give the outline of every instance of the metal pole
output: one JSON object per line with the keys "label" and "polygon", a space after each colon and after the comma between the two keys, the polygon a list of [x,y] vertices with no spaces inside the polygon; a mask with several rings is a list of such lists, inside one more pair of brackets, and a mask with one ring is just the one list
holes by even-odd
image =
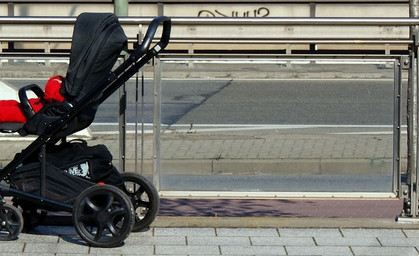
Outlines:
{"label": "metal pole", "polygon": [[402,198],[401,177],[401,164],[400,149],[401,127],[401,96],[402,74],[402,66],[401,59],[396,59],[394,63],[394,107],[393,112],[394,110],[393,118],[394,116],[393,131],[393,187],[393,191],[398,197]]}
{"label": "metal pole", "polygon": [[121,172],[125,172],[126,162],[126,107],[127,101],[126,84],[124,83],[119,89],[119,169]]}
{"label": "metal pole", "polygon": [[[139,115],[138,111],[139,93],[139,72],[137,72],[136,77],[136,84],[135,105],[135,171],[137,174],[138,170],[138,123],[139,119],[138,115]],[[143,174],[143,157],[144,153],[143,149],[144,141],[144,119],[143,115],[144,115],[143,109],[140,109],[142,110],[141,115],[142,115],[141,122],[142,120],[141,129],[141,174]],[[143,104],[144,92],[143,88],[144,84],[143,73],[143,69],[140,70],[140,71],[142,75],[141,96],[141,107],[143,108]],[[139,32],[137,36],[137,44],[140,45],[142,40],[142,25],[139,25]]]}
{"label": "metal pole", "polygon": [[153,85],[154,89],[153,106],[154,111],[153,122],[154,123],[153,128],[153,182],[155,186],[158,191],[160,190],[160,183],[161,173],[160,175],[161,161],[160,149],[161,143],[160,139],[161,125],[161,75],[162,69],[161,62],[158,58],[154,58],[153,62],[154,70],[154,78]]}
{"label": "metal pole", "polygon": [[[417,194],[416,190],[417,168],[417,126],[418,128],[417,119],[417,47],[415,43],[410,45],[409,53],[410,57],[410,63],[408,79],[408,85],[407,120],[408,132],[407,136],[408,150],[408,160],[407,181],[406,181],[409,188],[408,195],[405,204],[405,214],[412,217],[417,217]],[[410,18],[419,17],[419,0],[410,0],[409,5]],[[417,33],[417,26],[410,26],[410,38],[415,40]]]}
{"label": "metal pole", "polygon": [[[119,168],[121,172],[125,172],[126,152],[126,85],[124,84],[119,90],[119,98],[120,96],[119,105]],[[114,0],[114,13],[118,16],[128,16],[128,0]]]}
{"label": "metal pole", "polygon": [[114,13],[118,16],[128,16],[128,4],[129,6],[128,0],[114,0]]}

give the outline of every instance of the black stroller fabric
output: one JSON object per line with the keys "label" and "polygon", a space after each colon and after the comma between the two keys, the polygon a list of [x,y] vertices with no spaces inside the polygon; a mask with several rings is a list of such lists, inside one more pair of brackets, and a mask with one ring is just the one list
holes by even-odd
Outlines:
{"label": "black stroller fabric", "polygon": [[109,151],[106,146],[101,144],[92,146],[88,146],[85,140],[78,139],[65,143],[56,146],[50,147],[51,153],[47,153],[46,161],[54,165],[70,175],[77,176],[96,183],[101,182],[112,185],[120,185],[123,181],[117,170],[112,164],[112,155]]}
{"label": "black stroller fabric", "polygon": [[[70,54],[70,60],[68,70],[59,92],[67,99],[64,103],[55,103],[45,107],[42,109],[30,119],[19,133],[22,135],[31,134],[41,135],[48,125],[59,118],[73,106],[74,106],[95,86],[100,82],[107,77],[127,43],[127,38],[115,15],[111,13],[83,13],[78,16],[74,27],[73,38]],[[82,110],[74,120],[66,125],[61,132],[56,135],[58,137],[63,137],[88,127],[94,119],[99,103],[92,101],[90,105]]]}
{"label": "black stroller fabric", "polygon": [[[68,174],[49,163],[46,163],[45,196],[50,199],[69,204],[73,204],[81,192],[94,184],[87,180]],[[9,177],[11,186],[24,192],[36,195],[41,196],[41,182],[40,178],[41,172],[41,162],[24,165],[18,169]]]}
{"label": "black stroller fabric", "polygon": [[126,43],[127,38],[115,15],[110,13],[84,13],[78,16],[74,29],[72,46],[70,54],[70,63],[62,86],[60,92],[70,102],[75,103],[80,99],[109,73],[115,63]]}
{"label": "black stroller fabric", "polygon": [[[46,187],[45,196],[52,199],[65,203],[72,203],[83,190],[97,183],[102,182],[110,185],[119,186],[124,182],[118,171],[112,164],[112,155],[105,145],[88,146],[86,141],[82,140],[74,140],[58,145],[50,146],[46,155]],[[10,175],[9,179],[13,186],[25,192],[37,195],[40,195],[40,178],[41,162],[37,161],[37,157],[35,153],[31,158]]]}

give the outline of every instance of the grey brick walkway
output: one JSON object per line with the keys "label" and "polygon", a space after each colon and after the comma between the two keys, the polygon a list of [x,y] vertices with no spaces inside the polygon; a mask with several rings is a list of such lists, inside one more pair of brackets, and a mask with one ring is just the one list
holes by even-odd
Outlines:
{"label": "grey brick walkway", "polygon": [[366,255],[418,255],[419,239],[419,230],[409,229],[397,229],[315,228],[306,229],[292,228],[154,228],[145,232],[131,233],[123,246],[109,249],[101,248],[94,248],[87,246],[80,240],[72,227],[53,227],[39,227],[30,234],[26,233],[21,234],[18,240],[7,242],[0,242],[2,255],[98,255],[179,255],[238,255],[242,256],[253,255],[345,255],[349,256]]}
{"label": "grey brick walkway", "polygon": [[[163,133],[161,140],[161,158],[165,173],[188,174],[229,173],[252,174],[256,171],[261,174],[280,173],[350,173],[355,172],[388,173],[391,167],[393,142],[391,134],[351,134],[351,129],[346,129],[350,134],[334,134],[340,129],[333,131],[322,131],[319,135],[317,129],[308,132],[268,131],[257,130],[238,133],[228,131],[208,133],[202,132],[186,133],[182,131],[174,131]],[[16,154],[30,143],[29,138],[14,137],[2,136],[1,147],[5,149],[0,156],[0,161],[4,167]],[[114,164],[118,167],[119,142],[118,135],[109,135],[95,132],[88,145],[105,144],[114,156]],[[126,142],[126,161],[128,170],[133,170],[135,155],[135,140],[133,134],[128,134]],[[153,152],[152,147],[152,136],[148,134],[145,138],[144,145],[145,173],[151,173],[152,169],[151,165]],[[406,157],[406,149],[402,148],[402,164],[405,165]],[[402,145],[406,144],[404,136]],[[138,145],[142,142],[138,140]]]}

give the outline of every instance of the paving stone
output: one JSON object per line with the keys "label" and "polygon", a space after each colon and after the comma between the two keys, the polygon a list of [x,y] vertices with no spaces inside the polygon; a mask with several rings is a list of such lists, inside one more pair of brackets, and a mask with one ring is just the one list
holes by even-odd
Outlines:
{"label": "paving stone", "polygon": [[215,229],[213,228],[155,228],[154,231],[154,236],[204,236],[206,237],[215,236]]}
{"label": "paving stone", "polygon": [[154,246],[152,245],[123,245],[123,246],[112,248],[106,248],[90,247],[90,249],[89,254],[100,255],[127,255],[125,254],[132,255],[154,255]]}
{"label": "paving stone", "polygon": [[187,239],[187,244],[190,245],[224,245],[245,246],[251,246],[249,237],[244,236],[234,237],[196,237],[188,236]]}
{"label": "paving stone", "polygon": [[58,243],[58,242],[60,238],[56,235],[39,234],[35,234],[21,233],[19,236],[19,241],[31,242],[48,243]]}
{"label": "paving stone", "polygon": [[327,256],[325,255],[338,256],[353,256],[353,255],[349,247],[343,246],[289,246],[285,246],[285,248],[288,254],[287,255],[316,255],[320,255]]}
{"label": "paving stone", "polygon": [[353,251],[355,256],[361,255],[366,256],[370,255],[389,256],[401,256],[399,255],[414,256],[419,255],[417,251],[414,247],[351,247],[352,251]]}
{"label": "paving stone", "polygon": [[158,255],[166,255],[181,254],[185,255],[194,254],[198,254],[202,253],[214,255],[219,255],[220,250],[218,246],[174,246],[156,245],[155,248],[155,254]]}
{"label": "paving stone", "polygon": [[389,237],[380,237],[377,239],[381,242],[382,246],[389,247],[399,247],[397,246],[406,247],[419,247],[419,239],[415,237],[409,237],[405,238],[393,237],[395,238]]}
{"label": "paving stone", "polygon": [[[51,253],[13,253],[13,256],[60,256],[58,255],[62,256],[63,254],[59,255],[61,254]],[[6,252],[2,252],[1,251],[0,256],[10,256],[11,254]],[[64,254],[67,256],[69,256],[69,254]]]}
{"label": "paving stone", "polygon": [[217,236],[221,237],[236,236],[269,236],[278,237],[278,232],[276,229],[272,228],[260,228],[262,229],[254,228],[216,228]]}
{"label": "paving stone", "polygon": [[40,243],[34,243],[30,242],[32,243],[26,243],[25,247],[24,252],[33,253],[66,253],[71,252],[75,254],[87,254],[89,249],[89,247],[88,246],[84,246],[68,244],[64,244]]}
{"label": "paving stone", "polygon": [[408,237],[419,237],[419,230],[417,229],[403,229],[404,234]]}
{"label": "paving stone", "polygon": [[86,242],[79,236],[76,234],[64,234],[59,237],[59,243],[62,244],[68,243],[69,244],[76,244],[84,246],[87,246]]}
{"label": "paving stone", "polygon": [[132,236],[130,235],[124,242],[125,245],[186,245],[186,237],[182,236],[164,236],[146,237],[148,236],[142,237]]}
{"label": "paving stone", "polygon": [[294,237],[341,237],[341,233],[340,233],[339,229],[330,229],[326,228],[322,229],[315,228],[317,229],[311,228],[287,228],[283,229],[278,229],[280,237],[285,237],[289,236]]}
{"label": "paving stone", "polygon": [[406,237],[400,229],[341,229],[342,233],[344,237],[402,237],[400,238]]}
{"label": "paving stone", "polygon": [[221,255],[287,255],[284,246],[244,246],[240,247],[236,246],[220,246],[221,250]]}
{"label": "paving stone", "polygon": [[317,245],[322,246],[380,246],[380,244],[378,240],[374,237],[335,237],[332,239],[329,237],[321,237],[319,236],[314,238],[315,241]]}
{"label": "paving stone", "polygon": [[[221,254],[190,254],[187,256],[218,256]],[[252,255],[241,255],[244,256],[254,256]],[[171,254],[170,256],[172,256]]]}
{"label": "paving stone", "polygon": [[256,246],[265,245],[290,245],[309,246],[314,246],[315,244],[313,238],[309,237],[252,237],[250,238],[252,245]]}
{"label": "paving stone", "polygon": [[23,252],[25,244],[24,242],[17,240],[15,241],[4,241],[0,242],[0,246],[1,250],[0,250],[2,253],[11,254],[19,253]]}

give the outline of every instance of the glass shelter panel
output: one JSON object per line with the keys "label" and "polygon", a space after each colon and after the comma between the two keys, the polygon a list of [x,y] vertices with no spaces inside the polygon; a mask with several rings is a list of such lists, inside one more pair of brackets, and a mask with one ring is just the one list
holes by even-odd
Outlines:
{"label": "glass shelter panel", "polygon": [[394,68],[392,63],[383,62],[371,63],[356,62],[288,61],[247,61],[199,62],[163,61],[161,91],[161,170],[159,179],[160,191],[284,192],[393,192],[393,148]]}
{"label": "glass shelter panel", "polygon": [[[88,140],[90,146],[109,138],[116,143],[107,145],[114,157],[114,164],[119,170],[134,171],[158,181],[159,189],[163,195],[170,190],[179,194],[236,192],[242,195],[257,193],[289,193],[332,192],[394,193],[395,172],[393,163],[395,144],[393,133],[395,116],[400,110],[394,108],[395,94],[395,69],[392,61],[373,61],[338,62],[314,60],[296,61],[249,60],[197,61],[163,60],[159,95],[161,99],[161,132],[159,141],[153,132],[153,114],[156,108],[152,64],[148,65],[135,77],[127,81],[126,85],[100,105],[93,124],[79,135]],[[38,70],[41,62],[44,69],[41,77],[11,77],[4,75],[1,80],[3,91],[8,87],[16,96],[16,90],[27,84],[36,83],[43,87],[53,72],[64,74],[67,64],[64,59],[32,62],[5,60],[1,63],[3,75],[21,69],[22,64],[29,70]],[[402,170],[406,170],[406,131],[401,136],[401,154]],[[125,112],[127,134],[122,138],[119,123]],[[406,96],[402,94],[402,128],[405,124]],[[158,162],[153,147],[153,143],[159,143]],[[153,165],[159,165],[160,170],[153,178]],[[126,143],[124,156],[121,156],[121,140]],[[3,93],[2,100],[12,97]]]}

